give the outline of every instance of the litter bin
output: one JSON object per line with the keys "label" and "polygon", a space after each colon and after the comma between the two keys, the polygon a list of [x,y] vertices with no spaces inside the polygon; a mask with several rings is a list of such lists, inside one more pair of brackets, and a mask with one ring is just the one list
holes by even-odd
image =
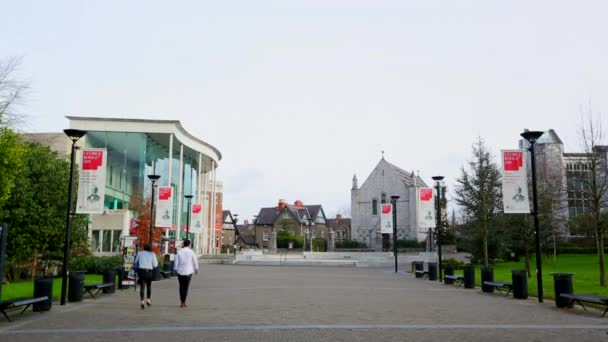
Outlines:
{"label": "litter bin", "polygon": [[428,280],[433,281],[437,281],[437,263],[435,262],[429,262],[428,265]]}
{"label": "litter bin", "polygon": [[158,266],[153,269],[153,277],[152,281],[160,281],[161,279],[160,266]]}
{"label": "litter bin", "polygon": [[493,272],[493,267],[482,267],[481,270],[481,281],[482,291],[491,293],[494,292],[494,286],[489,285],[485,285],[484,282],[489,281],[487,282],[492,282],[494,281]]}
{"label": "litter bin", "polygon": [[48,311],[52,308],[53,285],[53,278],[50,276],[39,276],[34,278],[34,298],[42,297],[43,296],[47,296],[48,300],[41,302],[33,304],[33,311],[39,312],[42,311]]}
{"label": "litter bin", "polygon": [[68,292],[68,301],[75,302],[82,301],[83,297],[84,290],[84,286],[85,272],[83,271],[71,271],[69,275]]}
{"label": "litter bin", "polygon": [[110,283],[114,284],[110,287],[104,288],[102,290],[103,293],[114,293],[116,288],[116,271],[112,269],[104,271],[103,274],[103,283]]}
{"label": "litter bin", "polygon": [[[424,271],[424,262],[422,261],[415,261],[415,270],[418,271]],[[422,278],[424,274],[422,273],[415,273],[415,277],[418,278]]]}
{"label": "litter bin", "polygon": [[464,280],[463,285],[464,283],[464,288],[470,289],[475,288],[475,269],[473,265],[468,265],[464,266],[464,273],[463,271]]}
{"label": "litter bin", "polygon": [[512,274],[513,296],[516,299],[527,299],[528,297],[527,275],[527,271],[524,269],[517,270],[512,270]]}
{"label": "litter bin", "polygon": [[573,302],[569,299],[565,298],[561,298],[560,294],[565,293],[573,293],[573,289],[572,278],[575,273],[551,273],[554,278],[554,289],[556,306],[560,308],[571,307],[573,306]]}
{"label": "litter bin", "polygon": [[449,276],[447,275],[453,276],[454,274],[454,269],[453,265],[449,264],[448,264],[444,266],[444,283],[447,284],[452,284],[454,283],[454,279],[445,278],[445,276]]}
{"label": "litter bin", "polygon": [[125,274],[124,269],[124,267],[116,267],[115,270],[118,279],[117,280],[118,284],[117,288],[121,290],[124,288],[122,284],[122,280],[123,280]]}

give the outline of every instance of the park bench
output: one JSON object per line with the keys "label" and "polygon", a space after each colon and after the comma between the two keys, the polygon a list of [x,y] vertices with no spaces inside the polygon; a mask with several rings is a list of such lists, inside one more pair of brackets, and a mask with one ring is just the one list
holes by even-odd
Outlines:
{"label": "park bench", "polygon": [[170,278],[173,274],[172,270],[161,270],[160,273],[163,278]]}
{"label": "park bench", "polygon": [[450,279],[454,280],[454,284],[460,287],[461,286],[463,285],[464,280],[464,276],[460,275],[446,275],[445,274],[444,279]]}
{"label": "park bench", "polygon": [[[116,285],[112,282],[107,282],[105,283],[100,283],[85,285],[84,286],[85,291],[93,298],[101,291],[104,289],[109,288]],[[92,290],[96,290],[95,294]]]}
{"label": "park bench", "polygon": [[48,296],[41,296],[43,297],[31,298],[17,298],[9,300],[4,301],[0,301],[0,311],[9,322],[11,322],[11,320],[7,314],[5,310],[19,307],[24,306],[24,308],[20,314],[22,314],[26,311],[29,306],[36,303],[43,302],[48,300]]}
{"label": "park bench", "polygon": [[500,282],[488,281],[484,281],[483,285],[492,286],[496,289],[501,293],[503,293],[503,290],[508,290],[504,296],[508,296],[511,291],[512,291],[513,287],[512,283]]}
{"label": "park bench", "polygon": [[415,271],[416,275],[422,274],[422,278],[428,278],[428,271],[415,270],[417,271]]}
{"label": "park bench", "polygon": [[570,300],[570,307],[574,301],[579,304],[585,311],[586,309],[582,302],[585,302],[607,306],[602,315],[603,318],[608,311],[608,297],[589,294],[579,294],[567,293],[563,293],[559,296]]}

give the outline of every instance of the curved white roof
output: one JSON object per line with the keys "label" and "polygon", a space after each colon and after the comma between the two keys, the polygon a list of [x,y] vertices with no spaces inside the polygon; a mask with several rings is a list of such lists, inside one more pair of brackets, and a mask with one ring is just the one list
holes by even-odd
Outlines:
{"label": "curved white roof", "polygon": [[178,120],[159,120],[137,119],[113,118],[66,116],[70,121],[70,128],[92,131],[123,132],[146,133],[158,133],[173,134],[182,143],[192,149],[205,155],[217,163],[221,160],[222,156],[218,149],[207,143],[195,137],[186,131]]}

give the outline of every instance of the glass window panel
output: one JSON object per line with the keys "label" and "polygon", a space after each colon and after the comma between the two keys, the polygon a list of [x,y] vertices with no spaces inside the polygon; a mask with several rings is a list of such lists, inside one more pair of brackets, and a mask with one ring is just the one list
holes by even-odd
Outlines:
{"label": "glass window panel", "polygon": [[102,245],[102,252],[110,252],[111,250],[111,233],[113,233],[109,230],[103,230],[102,234],[103,238]]}
{"label": "glass window panel", "polygon": [[112,236],[112,241],[113,239],[112,246],[112,251],[115,252],[119,252],[120,250],[121,236],[122,238],[122,231],[120,230],[114,230]]}
{"label": "glass window panel", "polygon": [[100,248],[99,250],[100,244],[100,230],[93,230],[92,233],[91,245],[91,249],[96,252],[100,252]]}
{"label": "glass window panel", "polygon": [[378,202],[377,204],[377,199],[373,199],[372,202],[372,215],[377,215],[377,208],[378,210],[377,206]]}

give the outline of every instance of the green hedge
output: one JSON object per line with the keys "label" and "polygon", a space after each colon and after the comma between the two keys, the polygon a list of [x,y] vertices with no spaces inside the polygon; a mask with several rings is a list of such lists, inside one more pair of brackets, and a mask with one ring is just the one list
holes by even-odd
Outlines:
{"label": "green hedge", "polygon": [[446,265],[452,265],[455,270],[462,269],[465,264],[465,263],[452,258],[447,258],[449,259],[443,259],[442,262],[442,266],[445,268]]}
{"label": "green hedge", "polygon": [[289,230],[282,230],[277,233],[277,248],[289,248],[289,242],[293,242],[293,248],[302,248],[304,244],[304,237],[292,234]]}
{"label": "green hedge", "polygon": [[419,242],[416,240],[397,240],[397,248],[423,248],[426,246],[426,242]]}
{"label": "green hedge", "polygon": [[[586,247],[568,246],[564,246],[562,247],[558,247],[557,250],[558,254],[596,254],[597,252],[597,248],[595,247]],[[605,248],[603,252],[608,253],[608,248]]]}
{"label": "green hedge", "polygon": [[337,241],[336,244],[335,248],[338,249],[350,249],[363,248],[367,248],[367,244],[354,240],[344,240],[340,241]]}
{"label": "green hedge", "polygon": [[327,250],[327,242],[325,239],[319,238],[315,238],[312,240],[313,250],[315,252],[326,252]]}
{"label": "green hedge", "polygon": [[105,256],[101,257],[91,256],[82,256],[72,257],[70,260],[70,270],[79,271],[84,271],[88,274],[100,274],[107,270],[113,269],[117,267],[122,265],[123,257],[119,255],[120,256]]}

